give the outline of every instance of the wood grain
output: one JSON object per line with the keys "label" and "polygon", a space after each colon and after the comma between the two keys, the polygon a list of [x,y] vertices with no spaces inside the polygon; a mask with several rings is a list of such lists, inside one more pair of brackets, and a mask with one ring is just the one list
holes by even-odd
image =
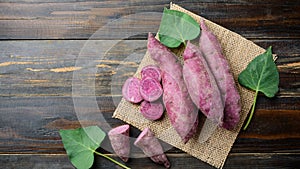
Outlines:
{"label": "wood grain", "polygon": [[[59,96],[72,96],[72,84],[82,85],[86,81],[80,82],[73,82],[73,74],[82,72],[80,76],[89,77],[89,79],[95,78],[95,91],[97,96],[121,95],[121,90],[122,85],[126,79],[134,74],[140,61],[146,52],[146,40],[91,40],[87,41],[83,40],[44,40],[31,40],[27,41],[4,41],[0,42],[0,48],[3,49],[0,53],[0,83],[0,96]],[[296,40],[290,40],[286,41],[278,40],[256,40],[254,42],[263,47],[273,46],[274,51],[278,56],[277,63],[280,74],[280,91],[278,95],[280,97],[300,96],[299,90],[300,84],[298,79],[300,79],[300,51],[298,47],[300,46],[300,41]],[[77,71],[90,66],[95,66],[96,72]],[[97,49],[108,49],[105,55],[99,56]],[[86,64],[77,64],[82,61],[86,62]],[[82,68],[77,65],[84,65]]]}
{"label": "wood grain", "polygon": [[[230,169],[239,168],[242,166],[246,169],[252,169],[254,165],[258,168],[270,168],[270,166],[278,166],[275,168],[282,169],[296,169],[299,165],[299,160],[300,156],[296,154],[275,153],[271,154],[255,154],[247,153],[239,154],[233,153],[228,156],[228,160],[225,164],[224,169]],[[72,169],[74,168],[68,159],[66,155],[57,154],[55,155],[0,155],[0,162],[4,168],[37,168],[41,169],[56,168]],[[180,155],[176,154],[168,154],[167,155],[173,167],[171,168],[186,168],[186,164],[193,164],[193,169],[199,168],[214,169],[211,166],[198,160],[197,159],[185,154]],[[131,159],[127,165],[133,168],[136,166],[141,166],[148,169],[152,168],[156,168],[163,169],[163,167],[152,162],[147,158]],[[96,156],[94,165],[93,165],[92,169],[107,168],[114,169],[118,168],[112,163],[100,157]],[[113,158],[118,159],[113,155],[109,155]]]}
{"label": "wood grain", "polygon": [[[168,7],[170,1],[147,1],[143,0],[133,1],[86,1],[82,2],[72,1],[44,1],[7,1],[10,3],[0,3],[1,12],[0,19],[1,30],[0,28],[0,39],[87,39],[97,30],[114,19],[118,19],[127,15],[145,12],[162,12],[163,7]],[[293,0],[285,1],[278,0],[274,1],[239,1],[234,0],[232,1],[205,1],[197,2],[173,1],[189,10],[205,17],[248,38],[300,38],[300,17],[298,12],[300,8],[299,2]],[[151,19],[151,15],[149,15],[150,22],[142,22],[145,18],[135,17],[146,27],[159,27],[159,21],[155,18],[156,22]],[[134,37],[136,38],[145,39],[146,35]],[[132,25],[127,31],[135,29]],[[112,33],[109,38],[114,39],[114,35]],[[125,31],[123,30],[113,30],[116,31]]]}
{"label": "wood grain", "polygon": [[[59,153],[64,153],[58,131],[60,129],[69,129],[81,127],[87,125],[97,125],[104,129],[107,122],[112,128],[124,123],[120,120],[111,118],[116,105],[112,102],[121,98],[101,97],[96,98],[99,109],[91,110],[89,114],[84,114],[75,111],[74,107],[80,110],[90,108],[88,103],[74,106],[72,97],[29,97],[19,98],[2,97],[0,100],[0,116],[5,118],[0,119],[1,128],[0,133],[0,154],[13,153],[48,153],[52,154]],[[297,110],[281,110],[284,105],[266,109],[259,103],[255,115],[252,122],[247,131],[242,131],[233,147],[232,152],[239,153],[277,152],[279,151],[284,152],[295,151],[300,153],[300,131],[298,123],[300,119],[299,113],[300,107],[299,100],[288,100],[289,104],[295,104]],[[137,136],[140,131],[132,127],[132,137]],[[99,118],[100,112],[103,116],[103,119]],[[179,151],[174,149],[169,152]],[[255,147],[252,146],[255,141]],[[81,119],[81,123],[77,122]]]}
{"label": "wood grain", "polygon": [[[156,14],[161,14],[163,7],[168,7],[170,1],[165,0],[161,1],[137,0],[133,1],[111,0],[100,1],[56,0],[2,0],[0,4],[0,133],[0,158],[1,168],[74,168],[67,157],[58,133],[59,129],[71,129],[88,125],[98,125],[107,131],[106,123],[113,127],[123,124],[122,120],[112,119],[112,114],[121,98],[121,88],[124,81],[129,77],[133,75],[146,51],[146,39],[148,31],[156,32],[160,21]],[[300,13],[300,2],[296,0],[283,1],[279,0],[252,1],[248,0],[229,0],[177,1],[172,1],[195,13],[203,16],[233,31],[238,33],[264,48],[272,46],[274,52],[278,57],[276,62],[280,75],[279,93],[271,99],[259,94],[255,115],[247,131],[241,131],[226,161],[224,168],[269,168],[290,169],[298,168],[300,159],[300,115]],[[195,168],[213,168],[174,147],[166,152],[174,168]],[[86,94],[84,99],[96,99],[97,108],[93,109],[85,102],[74,105],[74,99],[80,98],[73,95],[74,87],[86,87],[86,82],[81,79],[75,81],[74,77],[78,72],[89,81],[94,83],[86,88],[95,90],[95,95]],[[105,36],[93,36],[96,31],[111,22],[135,14],[135,18],[126,21],[121,28],[111,26]],[[131,159],[127,165],[133,168],[163,168],[153,163],[147,158]],[[102,158],[97,156],[93,168],[117,168],[114,164]],[[99,151],[112,157],[118,159],[112,152],[107,137]],[[144,32],[120,39],[119,32]],[[140,131],[132,127],[131,137],[137,137]],[[86,62],[87,68],[94,67],[96,71],[84,71],[86,67],[79,67]],[[99,51],[107,48],[105,55],[99,55]],[[140,150],[133,148],[134,154],[141,154]],[[82,114],[79,110],[89,110],[87,114]],[[104,118],[99,118],[100,113]]]}

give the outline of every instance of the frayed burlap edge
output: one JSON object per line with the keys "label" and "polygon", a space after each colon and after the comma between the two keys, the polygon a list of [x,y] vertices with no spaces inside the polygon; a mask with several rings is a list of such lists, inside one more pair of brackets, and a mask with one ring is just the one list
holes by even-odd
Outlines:
{"label": "frayed burlap edge", "polygon": [[[240,86],[237,81],[238,76],[241,71],[245,69],[249,62],[257,56],[265,51],[265,50],[252,42],[233,32],[212,22],[190,12],[175,4],[170,4],[170,9],[181,11],[191,15],[199,23],[201,18],[205,20],[208,27],[216,35],[220,42],[225,56],[229,63],[241,97],[242,108],[241,115],[241,119],[238,125],[234,130],[230,131],[220,128],[219,127],[205,143],[199,143],[197,139],[199,135],[200,129],[196,135],[186,144],[183,144],[179,136],[172,127],[166,114],[161,120],[153,122],[145,119],[139,112],[139,106],[128,102],[122,99],[112,116],[121,120],[141,130],[147,127],[150,127],[157,137],[163,141],[186,152],[191,155],[217,168],[222,168],[234,142],[251,107],[254,96],[254,92],[248,90]],[[155,63],[150,57],[148,53],[146,53],[138,68],[135,76],[140,77],[140,71],[144,66]]]}

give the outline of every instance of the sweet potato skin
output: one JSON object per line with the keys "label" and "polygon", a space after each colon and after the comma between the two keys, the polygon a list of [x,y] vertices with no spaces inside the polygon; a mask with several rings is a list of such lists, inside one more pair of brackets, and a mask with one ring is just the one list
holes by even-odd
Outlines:
{"label": "sweet potato skin", "polygon": [[129,131],[130,127],[127,123],[126,125],[119,126],[112,129],[108,132],[108,136],[111,143],[112,147],[116,154],[117,155],[125,162],[127,162],[129,158],[130,152],[130,148]]}
{"label": "sweet potato skin", "polygon": [[[162,74],[162,81],[164,88],[163,100],[168,116],[170,119],[171,123],[175,129],[182,139],[182,140],[185,144],[196,132],[196,131],[198,124],[198,110],[190,98],[186,89],[185,88],[185,92],[181,92],[183,90],[178,83],[178,81],[173,78],[169,73],[163,71]],[[186,100],[184,99],[188,99],[188,101]]]}
{"label": "sweet potato skin", "polygon": [[240,96],[237,89],[235,84],[234,79],[230,71],[230,67],[226,59],[223,54],[221,46],[217,38],[207,27],[204,20],[202,18],[200,25],[202,30],[199,42],[200,49],[215,77],[221,92],[225,107],[224,114],[224,118],[222,127],[228,129],[232,129],[236,126],[240,119],[241,104],[240,103]]}
{"label": "sweet potato skin", "polygon": [[134,145],[140,148],[144,152],[146,156],[150,157],[150,159],[156,163],[161,164],[163,164],[166,168],[170,168],[170,163],[165,155],[162,147],[158,140],[154,135],[154,133],[149,129],[151,128],[145,128],[142,132],[138,137],[134,143]]}
{"label": "sweet potato skin", "polygon": [[176,58],[176,57],[168,48],[163,45],[149,32],[148,41],[148,51],[151,57],[157,64],[160,67],[162,75],[163,95],[163,101],[169,118],[172,125],[179,135],[184,143],[185,143],[195,134],[198,123],[198,110],[192,101],[189,95],[183,79],[182,72],[182,67]]}
{"label": "sweet potato skin", "polygon": [[199,47],[192,44],[189,41],[183,54],[184,59],[183,72],[183,77],[189,93],[192,99],[196,106],[200,109],[202,113],[218,125],[222,125],[223,121],[223,117],[224,105],[223,101],[221,98],[221,94],[214,77],[200,51]]}

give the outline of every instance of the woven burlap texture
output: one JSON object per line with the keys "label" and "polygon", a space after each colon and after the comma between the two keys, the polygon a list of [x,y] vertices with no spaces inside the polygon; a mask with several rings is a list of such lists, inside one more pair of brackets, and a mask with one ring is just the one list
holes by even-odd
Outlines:
{"label": "woven burlap texture", "polygon": [[[265,50],[252,42],[235,33],[208,20],[192,13],[175,4],[171,4],[170,9],[181,11],[191,15],[196,21],[200,23],[200,18],[204,19],[209,29],[216,35],[220,42],[225,56],[228,61],[241,97],[242,110],[241,113],[241,119],[237,127],[232,132],[221,128],[217,128],[211,137],[205,143],[199,143],[197,139],[198,139],[200,129],[194,137],[185,144],[183,144],[179,136],[172,127],[167,116],[165,114],[162,120],[153,122],[145,119],[139,112],[139,106],[130,103],[122,99],[115,111],[113,117],[121,120],[141,130],[147,127],[150,127],[157,137],[163,141],[217,168],[222,168],[234,142],[251,107],[254,96],[254,92],[248,90],[240,86],[237,81],[238,76],[241,71],[245,69],[249,62],[257,56],[265,51]],[[139,66],[135,76],[140,77],[140,71],[144,66],[155,63],[150,57],[148,53],[146,53]]]}

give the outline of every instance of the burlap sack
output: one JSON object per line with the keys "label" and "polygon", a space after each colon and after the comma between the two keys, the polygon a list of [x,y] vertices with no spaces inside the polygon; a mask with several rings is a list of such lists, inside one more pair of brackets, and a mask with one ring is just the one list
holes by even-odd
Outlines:
{"label": "burlap sack", "polygon": [[[233,73],[241,98],[242,108],[241,115],[241,119],[235,130],[229,131],[221,128],[217,128],[211,137],[206,142],[202,143],[198,142],[199,131],[187,144],[183,144],[179,136],[172,127],[167,116],[165,115],[162,120],[153,122],[145,119],[139,112],[139,106],[127,102],[123,98],[115,111],[113,117],[117,118],[142,130],[147,127],[150,127],[157,137],[167,143],[178,148],[187,153],[217,168],[222,168],[234,142],[251,107],[254,96],[254,92],[248,90],[240,86],[237,81],[238,76],[241,71],[245,69],[249,62],[258,55],[264,52],[265,50],[239,35],[212,22],[206,19],[206,23],[209,29],[213,31],[221,43],[224,54],[228,61],[231,67],[231,72]],[[135,76],[139,77],[141,68],[147,65],[156,63],[150,58],[149,53],[146,53],[139,67]],[[186,10],[175,4],[171,4],[170,9],[181,11],[190,15],[199,22],[201,17],[194,14]]]}

